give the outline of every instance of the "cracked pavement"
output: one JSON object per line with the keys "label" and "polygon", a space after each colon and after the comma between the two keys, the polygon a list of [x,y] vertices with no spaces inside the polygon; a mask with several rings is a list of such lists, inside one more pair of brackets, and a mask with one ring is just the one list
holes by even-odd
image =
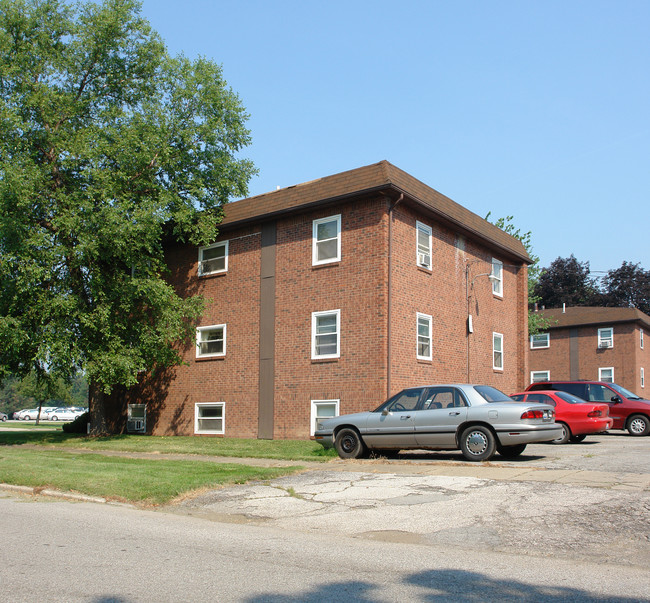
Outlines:
{"label": "cracked pavement", "polygon": [[[423,454],[406,456],[396,461],[336,461],[286,477],[209,491],[166,508],[170,511],[222,522],[270,525],[280,529],[327,533],[343,537],[416,544],[491,550],[521,555],[534,555],[628,565],[646,569],[650,563],[650,471],[645,472],[650,438],[603,437],[602,451],[577,446],[541,447],[546,454],[535,454],[527,461],[478,464],[449,461],[449,455]],[[614,469],[606,472],[595,467]]]}

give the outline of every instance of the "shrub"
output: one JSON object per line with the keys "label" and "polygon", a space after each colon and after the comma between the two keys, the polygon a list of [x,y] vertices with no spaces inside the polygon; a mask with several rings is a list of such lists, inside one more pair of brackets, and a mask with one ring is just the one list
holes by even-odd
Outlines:
{"label": "shrub", "polygon": [[89,412],[86,412],[74,419],[72,422],[64,424],[62,428],[64,432],[69,433],[76,433],[87,434],[87,425],[90,420]]}

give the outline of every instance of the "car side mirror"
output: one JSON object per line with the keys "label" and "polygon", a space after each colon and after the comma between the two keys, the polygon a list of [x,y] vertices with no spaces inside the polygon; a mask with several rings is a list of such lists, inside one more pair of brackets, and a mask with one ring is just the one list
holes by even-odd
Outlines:
{"label": "car side mirror", "polygon": [[616,404],[619,403],[621,403],[621,398],[618,396],[616,395],[611,398],[611,401]]}
{"label": "car side mirror", "polygon": [[384,408],[386,409],[383,409],[382,413],[380,413],[384,416],[386,416],[390,413],[389,412],[388,408]]}

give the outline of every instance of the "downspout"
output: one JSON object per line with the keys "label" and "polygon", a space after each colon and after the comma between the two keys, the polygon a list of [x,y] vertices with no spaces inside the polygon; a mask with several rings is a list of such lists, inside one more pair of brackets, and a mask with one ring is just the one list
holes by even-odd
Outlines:
{"label": "downspout", "polygon": [[387,350],[387,386],[386,399],[390,398],[391,388],[392,345],[392,256],[392,236],[393,212],[395,208],[404,198],[404,194],[402,192],[398,199],[389,206],[388,261],[388,298],[387,337],[388,341]]}

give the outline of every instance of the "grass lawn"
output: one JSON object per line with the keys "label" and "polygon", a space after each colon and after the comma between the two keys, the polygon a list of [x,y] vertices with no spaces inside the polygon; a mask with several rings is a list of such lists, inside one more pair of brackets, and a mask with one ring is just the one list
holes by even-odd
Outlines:
{"label": "grass lawn", "polygon": [[114,457],[85,452],[66,452],[58,450],[37,450],[3,446],[0,450],[0,483],[5,483],[37,487],[45,487],[103,497],[108,499],[146,504],[163,504],[182,494],[198,489],[216,487],[224,484],[243,483],[250,480],[266,480],[300,470],[298,466],[283,468],[262,468],[230,463],[214,463],[195,461],[149,460]]}
{"label": "grass lawn", "polygon": [[[36,429],[0,431],[0,483],[52,488],[119,500],[150,504],[163,504],[182,494],[193,490],[252,480],[263,480],[294,472],[301,467],[273,468],[252,467],[243,464],[165,459],[165,454],[184,454],[204,456],[281,459],[292,461],[326,461],[337,455],[333,450],[325,450],[318,444],[309,440],[269,440],[170,436],[119,435],[106,437],[93,437],[65,433],[60,426],[45,431]],[[160,454],[157,460],[102,456],[102,451],[143,452]]]}
{"label": "grass lawn", "polygon": [[337,457],[334,449],[326,450],[319,444],[311,440],[271,440],[177,436],[118,435],[105,437],[91,437],[83,435],[65,433],[58,427],[47,431],[0,431],[0,450],[5,446],[18,446],[26,444],[51,447],[80,449],[96,451],[152,452],[162,454],[193,454],[198,455],[281,459],[293,461],[324,461]]}

